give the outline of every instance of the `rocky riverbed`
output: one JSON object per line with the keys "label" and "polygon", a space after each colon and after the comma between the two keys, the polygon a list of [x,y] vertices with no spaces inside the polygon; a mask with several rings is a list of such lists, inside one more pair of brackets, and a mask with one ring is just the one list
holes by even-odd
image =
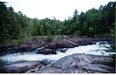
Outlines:
{"label": "rocky riverbed", "polygon": [[73,54],[62,58],[56,61],[42,60],[44,61],[38,61],[34,62],[36,61],[30,62],[32,61],[26,62],[15,63],[13,64],[5,65],[3,69],[2,68],[2,73],[115,73],[115,66],[108,65],[107,63],[110,63],[114,60],[111,57],[107,56],[102,56],[94,55],[86,54],[76,53],[78,54]]}
{"label": "rocky riverbed", "polygon": [[113,59],[109,57],[105,56],[97,56],[93,55],[77,54],[72,54],[74,55],[67,56],[56,61],[51,64],[46,65],[48,66],[42,66],[40,69],[40,66],[37,66],[37,67],[26,72],[27,73],[113,73],[115,72],[115,68],[110,66],[105,65],[105,63],[109,63],[109,62],[113,61]]}
{"label": "rocky riverbed", "polygon": [[[45,41],[48,39],[41,37],[43,38],[33,38],[29,41],[26,42],[19,46],[14,45],[11,43],[0,47],[0,49],[2,49],[0,53],[0,56],[5,62],[4,68],[1,69],[0,72],[5,73],[114,73],[115,71],[115,67],[110,65],[106,65],[106,63],[110,63],[114,61],[109,55],[111,55],[111,48],[109,48],[110,44],[114,45],[110,38],[102,37],[103,38],[97,37],[92,37],[80,36],[82,37],[74,36],[60,36],[62,37],[54,38],[49,42],[45,44]],[[100,42],[99,44],[98,46],[96,43],[96,42]],[[104,46],[104,45],[108,45],[109,46]],[[105,41],[107,41],[108,42],[103,42]],[[89,51],[91,52],[86,52]],[[99,41],[103,41],[101,42]],[[113,54],[115,54],[114,52]],[[75,54],[76,53],[78,54]]]}

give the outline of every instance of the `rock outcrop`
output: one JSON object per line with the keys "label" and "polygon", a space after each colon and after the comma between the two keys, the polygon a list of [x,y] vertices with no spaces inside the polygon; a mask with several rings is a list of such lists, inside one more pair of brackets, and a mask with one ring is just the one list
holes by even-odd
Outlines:
{"label": "rock outcrop", "polygon": [[41,65],[41,63],[39,62],[19,62],[21,63],[16,63],[3,66],[5,67],[1,70],[3,71],[0,71],[2,73],[23,73],[38,66],[39,68]]}
{"label": "rock outcrop", "polygon": [[37,54],[42,54],[46,55],[51,54],[57,54],[56,50],[50,49],[49,49],[42,47],[44,48],[38,49],[36,51]]}
{"label": "rock outcrop", "polygon": [[[115,68],[107,65],[105,65],[105,63],[109,63],[109,62],[113,61],[113,59],[109,57],[105,56],[97,56],[93,55],[77,54],[72,54],[74,55],[67,56],[56,61],[51,64],[47,65],[48,66],[43,66],[37,70],[37,66],[36,69],[33,69],[34,74],[35,73],[113,73],[115,72]],[[32,72],[30,69],[28,72]]]}
{"label": "rock outcrop", "polygon": [[54,38],[49,42],[47,42],[47,39],[49,38],[42,36],[44,37],[34,37],[27,41],[23,43],[19,46],[14,45],[16,44],[10,43],[5,44],[7,45],[0,46],[0,54],[9,54],[19,52],[31,52],[38,48],[43,47],[47,48],[46,49],[42,49],[40,52],[40,50],[36,53],[45,54],[56,54],[56,51],[55,50],[59,48],[71,48],[77,46],[84,45],[88,45],[95,44],[96,41],[106,41],[104,40],[108,41],[112,41],[111,40],[110,38],[104,38],[94,37],[80,36],[81,37],[77,36],[62,36],[55,38]]}

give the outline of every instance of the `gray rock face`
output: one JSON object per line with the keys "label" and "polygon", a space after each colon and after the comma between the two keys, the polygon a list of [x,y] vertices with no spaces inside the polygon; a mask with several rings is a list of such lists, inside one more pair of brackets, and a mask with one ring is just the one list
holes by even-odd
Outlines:
{"label": "gray rock face", "polygon": [[25,62],[21,63],[17,63],[4,66],[4,69],[2,73],[23,73],[38,66],[38,67],[41,66],[40,62]]}
{"label": "gray rock face", "polygon": [[46,55],[51,54],[57,54],[55,50],[49,49],[44,49],[46,48],[42,49],[41,49],[36,52],[38,54],[42,54]]}
{"label": "gray rock face", "polygon": [[50,62],[46,60],[45,60],[41,62],[29,62],[17,63],[5,66],[5,70],[2,72],[9,73],[26,73],[24,72],[29,73],[115,73],[115,68],[104,64],[105,63],[107,63],[113,61],[113,59],[107,56],[99,56],[93,55],[77,54],[72,54],[74,55],[70,55],[60,59],[56,61],[52,61]]}
{"label": "gray rock face", "polygon": [[[114,68],[103,64],[104,61],[104,63],[111,62],[113,59],[112,58],[104,56],[87,55],[83,54],[72,54],[74,55],[67,56],[58,60],[59,61],[56,61],[53,63],[49,65],[45,66],[41,68],[37,71],[34,72],[39,73],[114,73],[115,71],[115,69]],[[100,63],[101,61],[102,63],[102,64]]]}

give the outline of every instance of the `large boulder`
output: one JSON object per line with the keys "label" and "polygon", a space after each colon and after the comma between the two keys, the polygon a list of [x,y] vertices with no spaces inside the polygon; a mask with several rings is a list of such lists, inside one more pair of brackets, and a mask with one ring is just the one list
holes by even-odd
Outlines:
{"label": "large boulder", "polygon": [[41,68],[37,71],[34,72],[41,73],[113,73],[115,72],[115,68],[104,64],[105,63],[107,63],[113,61],[113,59],[107,56],[99,56],[93,55],[77,54],[72,54],[74,55],[70,55],[60,59],[53,63],[45,67]]}
{"label": "large boulder", "polygon": [[53,54],[57,54],[56,50],[43,48],[44,49],[40,49],[35,52],[38,54],[46,54],[44,55]]}
{"label": "large boulder", "polygon": [[64,48],[71,48],[75,46],[69,43],[63,39],[59,39],[61,40],[56,40],[48,44],[47,47],[51,49]]}
{"label": "large boulder", "polygon": [[0,46],[0,53],[2,56],[2,54],[15,53],[16,52],[15,49],[14,44],[8,44]]}
{"label": "large boulder", "polygon": [[39,62],[21,62],[19,63],[15,63],[7,65],[5,65],[2,72],[0,73],[23,73],[38,66],[41,66],[41,63]]}

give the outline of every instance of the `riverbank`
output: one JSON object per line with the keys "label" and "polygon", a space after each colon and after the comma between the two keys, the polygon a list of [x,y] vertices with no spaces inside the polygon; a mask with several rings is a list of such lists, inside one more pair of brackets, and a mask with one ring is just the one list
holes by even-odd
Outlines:
{"label": "riverbank", "polygon": [[[114,66],[110,66],[103,63],[110,63],[115,60],[110,57],[109,55],[113,54],[109,52],[111,52],[110,45],[114,43],[111,40],[111,38],[101,37],[103,38],[98,37],[94,37],[80,36],[82,37],[76,36],[59,36],[61,37],[54,38],[50,40],[46,44],[44,43],[43,45],[37,44],[42,42],[46,42],[48,38],[43,37],[42,36],[40,40],[40,37],[35,37],[28,41],[17,47],[15,45],[11,46],[7,46],[3,48],[7,50],[0,54],[2,56],[1,58],[7,63],[1,71],[1,72],[6,73],[45,73],[114,73],[115,71],[115,70]],[[58,65],[53,65],[58,62],[58,64],[62,65],[62,66],[62,67],[58,68],[56,66]],[[76,58],[74,61],[73,58],[75,53],[78,53],[76,54]],[[67,66],[72,64],[71,63],[74,63],[73,67],[69,67]],[[62,68],[63,66],[67,67],[68,68],[62,69]],[[86,62],[88,62],[89,66],[87,66]],[[15,51],[13,53],[13,50],[17,50]],[[26,47],[22,47],[25,46],[26,44]],[[44,38],[44,40],[41,39]],[[99,43],[96,43],[97,42]],[[37,46],[34,46],[35,45]],[[83,54],[80,54],[81,53]],[[93,55],[90,55],[91,54]],[[79,63],[81,64],[78,64]],[[65,64],[63,65],[62,64]],[[84,64],[86,65],[83,65]]]}
{"label": "riverbank", "polygon": [[111,38],[107,37],[95,37],[79,36],[62,36],[52,37],[43,36],[39,37],[33,37],[26,41],[21,43],[20,45],[16,45],[16,43],[11,41],[6,43],[6,44],[0,46],[0,55],[15,53],[20,52],[30,52],[34,51],[34,50],[39,48],[39,51],[38,49],[37,53],[46,54],[56,54],[56,49],[61,48],[71,48],[84,45],[88,45],[95,44],[95,42],[100,41],[109,41],[110,44],[112,44],[115,42],[112,42]]}

